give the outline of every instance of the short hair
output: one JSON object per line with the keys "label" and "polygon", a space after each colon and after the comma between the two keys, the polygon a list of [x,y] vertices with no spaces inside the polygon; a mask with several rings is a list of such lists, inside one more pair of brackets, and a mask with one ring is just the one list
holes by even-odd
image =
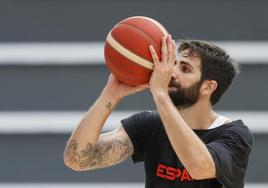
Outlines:
{"label": "short hair", "polygon": [[217,82],[217,86],[216,90],[212,94],[210,100],[211,104],[214,105],[219,101],[221,97],[231,84],[233,80],[240,72],[240,66],[232,60],[225,50],[214,44],[210,42],[199,40],[182,40],[180,45],[178,51],[181,52],[189,48],[191,54],[197,54],[201,59],[201,81],[210,80],[214,80]]}

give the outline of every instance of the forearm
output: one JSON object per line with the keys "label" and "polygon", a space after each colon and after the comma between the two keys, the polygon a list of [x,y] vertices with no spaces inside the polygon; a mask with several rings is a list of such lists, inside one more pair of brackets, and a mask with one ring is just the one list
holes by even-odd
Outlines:
{"label": "forearm", "polygon": [[73,139],[80,143],[80,145],[84,145],[88,143],[89,141],[94,146],[97,142],[101,132],[102,127],[103,127],[105,122],[116,105],[117,105],[118,101],[113,98],[114,97],[107,95],[104,91],[96,101],[90,108],[81,121],[77,127],[73,132],[70,138],[71,141]]}
{"label": "forearm", "polygon": [[64,154],[64,160],[66,165],[76,168],[76,166],[83,167],[84,158],[88,160],[89,158],[93,158],[94,152],[95,147],[98,142],[100,136],[101,130],[105,122],[112,111],[112,110],[116,105],[118,101],[104,90],[100,96],[96,101],[90,108],[76,128],[73,132],[66,146]]}
{"label": "forearm", "polygon": [[173,104],[170,98],[167,94],[159,93],[154,95],[155,104],[162,120],[167,133],[169,139],[174,150],[181,161],[192,176],[194,178],[198,179],[201,177],[209,177],[213,176],[214,172],[212,157],[211,157],[209,152],[205,145],[199,138],[192,130],[184,120],[176,108]]}

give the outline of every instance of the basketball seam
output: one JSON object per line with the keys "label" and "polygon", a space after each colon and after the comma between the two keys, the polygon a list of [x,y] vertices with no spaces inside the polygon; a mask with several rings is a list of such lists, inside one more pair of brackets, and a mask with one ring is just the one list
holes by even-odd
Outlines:
{"label": "basketball seam", "polygon": [[[169,34],[168,33],[168,32],[164,26],[159,22],[158,21],[148,17],[140,16],[135,16],[131,18],[136,18],[134,17],[139,18],[140,18],[144,19],[149,20],[155,24],[164,34],[165,35]],[[123,21],[118,24],[120,24],[124,23],[125,20],[123,20]],[[127,18],[126,20],[128,20]]]}
{"label": "basketball seam", "polygon": [[142,30],[134,26],[127,23],[120,23],[120,24],[129,26],[136,29],[137,30],[145,35],[152,40],[155,46],[157,47],[157,44],[151,36],[147,35],[147,33],[146,33]]}
{"label": "basketball seam", "polygon": [[[121,78],[125,78],[131,81],[147,81],[147,79],[137,78],[133,77],[135,78],[123,77],[125,76],[120,76]],[[120,74],[119,70],[118,72],[117,69],[112,66],[108,65],[112,70],[114,72],[117,74]]]}
{"label": "basketball seam", "polygon": [[152,70],[153,68],[153,63],[149,60],[147,60],[147,59],[140,56],[132,52],[127,48],[121,44],[115,39],[113,38],[112,33],[109,33],[107,37],[107,38],[110,37],[111,37],[111,39],[115,41],[119,45],[127,51],[129,51],[129,53],[131,53],[136,56],[140,58],[141,59],[143,59],[146,63],[146,61],[151,64],[149,65],[150,67],[145,66],[132,59],[124,54],[123,54],[115,48],[112,44],[113,43],[109,43],[112,42],[107,39],[108,44],[119,53],[128,59],[132,61],[138,65],[139,66],[141,66],[149,70]]}

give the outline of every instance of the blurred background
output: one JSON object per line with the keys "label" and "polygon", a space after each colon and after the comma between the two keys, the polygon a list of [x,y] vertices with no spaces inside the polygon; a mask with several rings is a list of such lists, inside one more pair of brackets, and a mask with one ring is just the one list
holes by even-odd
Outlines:
{"label": "blurred background", "polygon": [[[103,43],[109,30],[117,23],[124,18],[137,15],[149,16],[156,19],[165,26],[175,39],[189,38],[213,41],[227,50],[242,67],[241,73],[222,99],[220,103],[215,106],[215,110],[233,119],[243,119],[255,135],[255,146],[251,156],[246,178],[247,188],[253,188],[268,187],[267,160],[268,128],[267,124],[268,116],[268,74],[268,1],[262,0],[217,0],[164,0],[75,0],[0,0],[0,84],[1,88],[0,97],[0,187],[127,187],[144,187],[144,178],[143,163],[133,164],[131,160],[110,168],[87,172],[73,172],[63,165],[63,150],[72,130],[77,124],[89,107],[97,98],[105,84],[109,74],[104,62],[103,53]],[[104,132],[114,129],[118,126],[121,119],[141,110],[151,110],[155,109],[150,93],[146,91],[137,95],[125,98],[113,113],[104,128]]]}

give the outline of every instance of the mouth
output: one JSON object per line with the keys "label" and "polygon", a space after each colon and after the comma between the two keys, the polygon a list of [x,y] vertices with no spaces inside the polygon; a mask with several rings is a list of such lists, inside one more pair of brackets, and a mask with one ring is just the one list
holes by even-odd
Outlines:
{"label": "mouth", "polygon": [[177,90],[178,88],[173,84],[169,84],[168,88],[170,89],[168,90]]}
{"label": "mouth", "polygon": [[177,89],[177,85],[175,83],[171,82],[170,82],[168,86],[171,87],[176,87]]}
{"label": "mouth", "polygon": [[169,90],[172,91],[176,91],[180,89],[180,85],[174,81],[171,81],[168,86]]}

